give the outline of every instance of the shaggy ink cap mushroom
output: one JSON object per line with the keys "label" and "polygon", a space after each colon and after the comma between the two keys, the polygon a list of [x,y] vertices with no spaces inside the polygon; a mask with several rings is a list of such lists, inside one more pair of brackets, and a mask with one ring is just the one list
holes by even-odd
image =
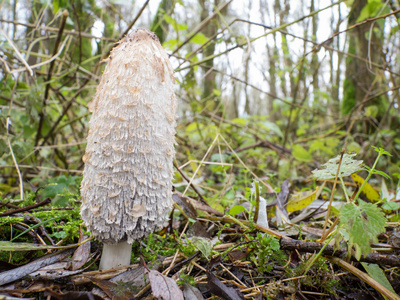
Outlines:
{"label": "shaggy ink cap mushroom", "polygon": [[[94,98],[88,105],[91,115],[86,151],[83,158],[85,164],[81,189],[82,200],[81,215],[84,223],[93,236],[105,243],[100,269],[129,264],[131,245],[134,240],[142,238],[164,226],[169,217],[169,213],[173,203],[172,194],[173,165],[177,103],[174,92],[174,82],[173,69],[166,53],[155,34],[147,30],[139,29],[127,34],[112,51]],[[111,258],[112,263],[103,263],[103,258],[113,254],[117,256],[125,256],[125,259]]]}

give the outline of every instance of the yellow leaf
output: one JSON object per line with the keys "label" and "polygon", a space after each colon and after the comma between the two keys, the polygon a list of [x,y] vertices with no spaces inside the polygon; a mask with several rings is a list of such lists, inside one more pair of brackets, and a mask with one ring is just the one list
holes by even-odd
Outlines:
{"label": "yellow leaf", "polygon": [[291,212],[300,210],[305,207],[311,204],[315,199],[318,191],[318,186],[315,191],[308,191],[297,193],[292,195],[288,201],[287,208],[286,208],[288,212]]}
{"label": "yellow leaf", "polygon": [[[366,183],[362,191],[361,192],[373,203],[375,203],[381,200],[379,193],[368,183]],[[351,177],[357,185],[359,189],[364,182],[364,179],[358,175],[356,174],[352,174]]]}

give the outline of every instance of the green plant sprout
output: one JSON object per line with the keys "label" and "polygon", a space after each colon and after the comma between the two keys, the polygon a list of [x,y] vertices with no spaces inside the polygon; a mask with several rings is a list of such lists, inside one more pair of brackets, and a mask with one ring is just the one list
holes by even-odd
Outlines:
{"label": "green plant sprout", "polygon": [[[382,148],[373,147],[378,154],[372,168],[362,165],[362,161],[353,160],[354,154],[344,154],[340,165],[340,169],[338,173],[337,171],[339,167],[340,156],[330,160],[323,165],[324,169],[312,171],[314,178],[321,180],[335,179],[337,172],[339,180],[340,179],[347,202],[339,211],[339,232],[348,243],[349,253],[354,245],[355,253],[355,257],[359,260],[362,255],[366,255],[372,252],[370,244],[379,242],[377,236],[385,230],[386,219],[384,214],[376,203],[368,203],[359,198],[360,194],[363,190],[371,176],[375,174],[388,178],[388,175],[375,169],[379,160],[382,155],[391,155]],[[362,170],[368,171],[368,175],[360,187],[353,200],[350,200],[342,177],[351,175]]]}

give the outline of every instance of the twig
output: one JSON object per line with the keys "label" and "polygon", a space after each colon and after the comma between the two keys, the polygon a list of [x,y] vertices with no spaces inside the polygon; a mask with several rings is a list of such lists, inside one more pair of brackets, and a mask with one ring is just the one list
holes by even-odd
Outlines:
{"label": "twig", "polygon": [[[0,19],[0,23],[6,23],[13,24],[26,27],[28,28],[32,28],[37,29],[41,31],[58,32],[59,28],[50,27],[46,26],[38,26],[34,24],[28,23],[24,23],[10,20]],[[114,42],[116,40],[115,39],[104,37],[98,37],[87,33],[81,32],[79,35],[79,32],[68,30],[64,30],[64,34],[75,36],[81,35],[82,37],[86,38],[97,39],[101,40]]]}
{"label": "twig", "polygon": [[[64,49],[65,45],[69,39],[69,37],[68,36],[62,44],[58,52],[47,60],[30,66],[32,68],[30,69],[35,69],[50,63],[60,56],[61,54]],[[18,69],[14,69],[10,72],[11,74],[20,72],[24,70],[24,68],[16,68]],[[39,72],[35,73],[38,74]]]}
{"label": "twig", "polygon": [[234,0],[229,0],[228,2],[224,3],[218,7],[214,13],[204,20],[195,28],[190,36],[181,44],[174,50],[172,54],[175,54],[185,45],[199,32],[214,18],[215,18],[216,15],[233,1]]}
{"label": "twig", "polygon": [[20,184],[20,199],[23,200],[24,198],[24,192],[22,175],[12,148],[11,142],[9,134],[10,126],[11,122],[10,117],[11,111],[13,104],[13,99],[15,94],[18,81],[19,77],[19,74],[15,80],[12,93],[10,97],[9,109],[8,114],[6,120],[6,130],[7,142],[14,164],[15,168],[16,168]]}
{"label": "twig", "polygon": [[[73,173],[82,174],[83,171],[79,170],[71,170],[59,168],[45,167],[40,166],[22,165],[17,166],[20,167],[18,168],[34,169],[45,170],[61,172]],[[12,165],[0,165],[0,168],[17,167],[13,165]],[[38,150],[37,148],[36,150]]]}
{"label": "twig", "polygon": [[[119,41],[127,35],[129,31],[137,21],[141,15],[148,4],[150,0],[147,0],[143,5],[136,16],[133,20],[128,26],[126,30],[121,34],[119,39],[116,41],[114,41],[113,45],[103,54],[99,62],[101,62],[107,58],[110,54],[111,50],[116,46],[117,46],[118,41]],[[94,69],[96,71],[98,66],[97,64]]]}
{"label": "twig", "polygon": [[350,264],[338,258],[334,257],[329,257],[328,260],[338,265],[351,273],[356,276],[363,281],[368,284],[390,300],[400,300],[400,297],[394,294],[389,290],[385,287],[383,286],[374,279],[369,276],[365,273],[356,268]]}
{"label": "twig", "polygon": [[[230,217],[203,217],[203,219],[207,220],[224,222],[227,223],[236,223],[236,224],[240,223],[244,225],[250,225],[250,222],[246,220],[239,220],[229,216]],[[254,227],[258,230],[269,234],[275,237],[276,238],[280,239],[284,237],[287,238],[285,235],[270,229],[257,224],[253,224]]]}
{"label": "twig", "polygon": [[24,58],[23,57],[16,46],[13,42],[4,31],[0,28],[0,31],[14,50],[16,54],[20,61],[24,64],[26,68],[29,72],[30,76],[33,76],[33,72],[31,68]]}
{"label": "twig", "polygon": [[189,197],[186,195],[184,195],[176,190],[172,193],[175,194],[178,196],[178,197],[187,199],[194,208],[208,213],[213,214],[217,216],[223,216],[224,214],[217,210],[209,206],[209,204],[203,204],[197,200],[194,199]]}
{"label": "twig", "polygon": [[126,30],[122,33],[121,37],[123,37],[128,34],[129,31],[137,21],[142,14],[144,10],[148,4],[150,0],[147,0],[143,5],[136,16],[133,20],[128,26]]}
{"label": "twig", "polygon": [[28,211],[35,208],[46,205],[52,202],[50,198],[46,198],[46,199],[38,203],[24,207],[12,210],[10,210],[0,214],[0,218],[1,217],[12,215],[16,213]]}
{"label": "twig", "polygon": [[[347,259],[349,256],[349,252],[344,249],[335,249],[335,246],[328,245],[323,249],[324,245],[323,243],[298,240],[290,240],[283,237],[280,241],[280,246],[281,250],[296,251],[308,253],[312,253],[317,252],[322,250],[322,255],[326,255],[343,259]],[[372,253],[361,257],[359,261],[364,262],[377,264],[384,265],[389,265],[395,267],[400,266],[400,257],[394,254],[389,254]],[[350,261],[359,262],[354,256],[350,256]]]}
{"label": "twig", "polygon": [[209,205],[208,204],[203,197],[196,187],[192,182],[183,172],[179,167],[175,159],[173,163],[174,165],[174,166],[178,171],[181,175],[188,183],[193,189],[199,197],[202,202],[207,205]]}

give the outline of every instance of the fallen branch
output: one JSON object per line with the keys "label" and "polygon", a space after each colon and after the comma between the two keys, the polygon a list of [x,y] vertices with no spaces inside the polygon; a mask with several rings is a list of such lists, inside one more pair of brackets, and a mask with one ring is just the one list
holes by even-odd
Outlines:
{"label": "fallen branch", "polygon": [[[290,240],[286,238],[281,238],[280,243],[281,250],[287,250],[292,251],[296,250],[300,252],[305,252],[312,253],[320,251],[324,245],[322,243],[302,241],[298,240]],[[389,254],[371,253],[367,255],[360,258],[359,262],[371,263],[381,265],[386,265],[394,267],[396,266],[400,266],[400,259],[397,255]],[[335,250],[333,246],[328,245],[322,252],[322,255],[326,255],[343,259],[346,259],[349,255],[348,251],[341,249]],[[350,260],[353,261],[358,262],[358,261],[354,256],[350,256]]]}
{"label": "fallen branch", "polygon": [[64,251],[55,253],[41,258],[25,265],[0,273],[0,286],[7,284],[22,278],[38,270],[43,267],[54,263],[60,261],[74,252],[74,249],[69,249]]}
{"label": "fallen branch", "polygon": [[46,198],[46,199],[38,203],[24,207],[18,208],[19,209],[10,210],[0,214],[0,217],[3,217],[15,214],[15,213],[24,212],[31,210],[38,207],[46,205],[52,202],[50,198]]}

